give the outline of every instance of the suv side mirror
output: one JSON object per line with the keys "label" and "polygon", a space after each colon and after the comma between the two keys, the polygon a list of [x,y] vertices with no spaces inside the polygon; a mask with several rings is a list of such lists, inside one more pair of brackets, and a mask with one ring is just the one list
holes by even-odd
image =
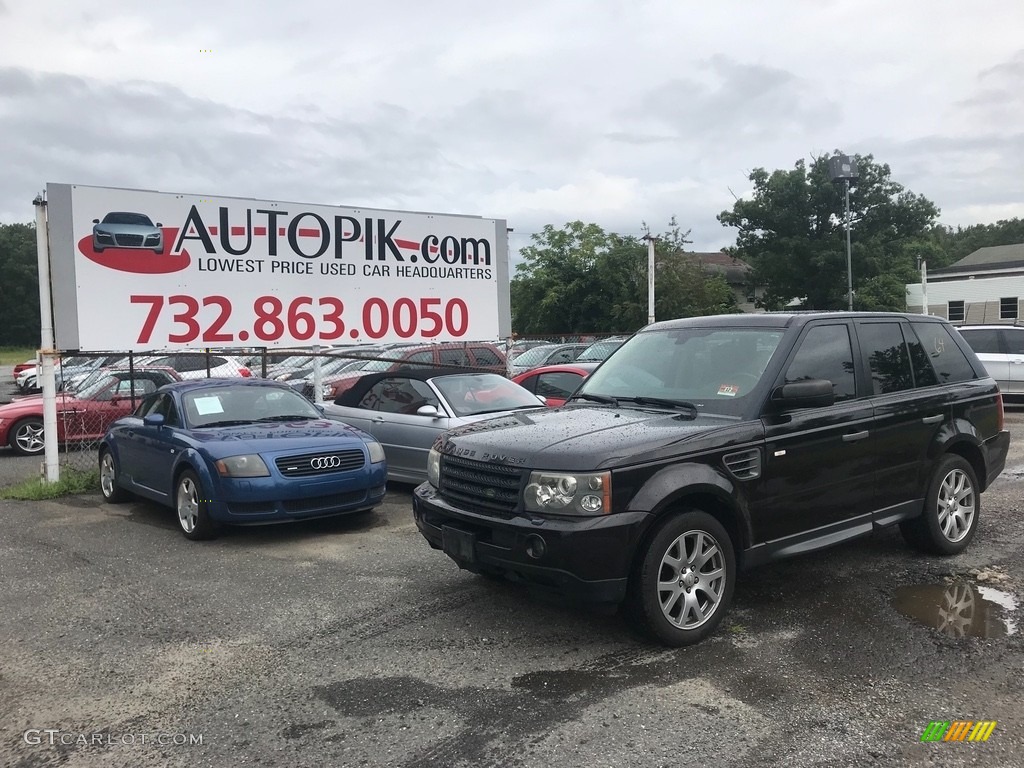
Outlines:
{"label": "suv side mirror", "polygon": [[771,402],[782,409],[814,408],[831,406],[835,401],[833,384],[830,380],[816,379],[808,379],[778,386],[772,393]]}

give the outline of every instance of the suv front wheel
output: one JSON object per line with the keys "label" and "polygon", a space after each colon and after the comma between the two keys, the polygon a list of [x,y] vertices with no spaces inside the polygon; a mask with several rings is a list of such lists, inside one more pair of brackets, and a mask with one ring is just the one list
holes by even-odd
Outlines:
{"label": "suv front wheel", "polygon": [[631,585],[627,608],[643,630],[667,645],[682,646],[697,643],[713,632],[727,611],[732,599],[736,573],[735,557],[731,540],[723,526],[714,518],[702,511],[688,511],[668,518],[656,529],[646,551],[640,555]]}
{"label": "suv front wheel", "polygon": [[929,553],[948,555],[958,554],[966,548],[976,532],[980,510],[980,494],[975,472],[970,463],[959,455],[949,454],[940,461],[927,488],[923,513],[920,517],[900,523],[901,531],[907,542],[916,548]]}

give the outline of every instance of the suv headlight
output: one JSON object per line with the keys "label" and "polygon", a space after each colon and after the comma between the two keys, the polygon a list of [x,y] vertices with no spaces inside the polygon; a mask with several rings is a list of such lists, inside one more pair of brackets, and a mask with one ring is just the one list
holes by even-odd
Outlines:
{"label": "suv headlight", "polygon": [[536,471],[531,473],[529,483],[524,492],[525,507],[527,511],[540,512],[564,515],[602,515],[611,513],[611,472],[591,473],[565,473]]}
{"label": "suv headlight", "polygon": [[441,453],[432,447],[428,453],[427,462],[427,476],[429,484],[437,489],[439,485],[440,459]]}

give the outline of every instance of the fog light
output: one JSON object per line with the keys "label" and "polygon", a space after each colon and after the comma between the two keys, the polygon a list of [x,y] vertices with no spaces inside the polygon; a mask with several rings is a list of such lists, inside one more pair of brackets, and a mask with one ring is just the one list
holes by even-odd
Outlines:
{"label": "fog light", "polygon": [[546,545],[543,539],[539,535],[533,534],[526,539],[525,549],[528,556],[538,560],[542,558],[546,551]]}

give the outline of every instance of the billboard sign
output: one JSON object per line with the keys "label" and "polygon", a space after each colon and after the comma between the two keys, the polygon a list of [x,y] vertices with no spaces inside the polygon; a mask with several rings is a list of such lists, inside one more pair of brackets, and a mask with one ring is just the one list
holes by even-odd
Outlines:
{"label": "billboard sign", "polygon": [[183,347],[307,346],[397,341],[445,341],[494,339],[510,335],[507,229],[503,219],[302,204],[60,184],[47,185],[47,213],[57,348],[64,350],[143,350]]}

